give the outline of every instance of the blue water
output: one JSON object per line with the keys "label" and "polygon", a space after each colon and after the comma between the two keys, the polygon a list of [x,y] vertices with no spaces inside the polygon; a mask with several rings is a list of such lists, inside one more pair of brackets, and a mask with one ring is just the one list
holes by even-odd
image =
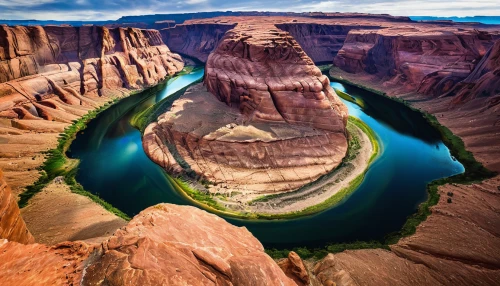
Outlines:
{"label": "blue water", "polygon": [[444,17],[424,16],[410,16],[411,19],[415,21],[428,21],[447,20],[451,20],[455,22],[476,22],[484,24],[500,24],[500,16],[478,16],[456,17]]}
{"label": "blue water", "polygon": [[[355,192],[336,206],[317,215],[293,220],[251,221],[225,218],[234,225],[245,226],[267,247],[287,248],[298,246],[318,247],[328,243],[361,240],[382,240],[384,236],[401,228],[407,217],[416,211],[418,205],[426,199],[426,184],[432,180],[464,172],[462,165],[451,157],[449,151],[440,139],[439,133],[428,124],[419,113],[413,111],[398,103],[353,87],[345,87],[339,83],[332,83],[333,86],[363,100],[365,104],[363,109],[349,102],[345,102],[351,115],[361,119],[375,131],[379,137],[383,151],[379,158],[371,165],[362,184]],[[177,193],[166,179],[162,169],[148,159],[141,147],[141,134],[129,124],[130,117],[203,76],[203,70],[192,74],[182,76],[157,93],[147,93],[127,98],[102,113],[88,125],[87,129],[79,134],[71,146],[69,156],[81,159],[77,179],[87,190],[93,192],[131,216],[149,206],[162,202],[185,205],[190,203]]]}

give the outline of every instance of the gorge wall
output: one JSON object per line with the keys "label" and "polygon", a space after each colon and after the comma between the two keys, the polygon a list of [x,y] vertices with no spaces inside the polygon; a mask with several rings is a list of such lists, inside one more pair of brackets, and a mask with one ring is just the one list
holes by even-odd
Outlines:
{"label": "gorge wall", "polygon": [[227,23],[211,23],[207,24],[199,23],[194,24],[179,24],[174,27],[160,30],[163,40],[168,47],[183,55],[195,58],[204,63],[206,62],[210,53],[216,48],[226,32],[235,27],[235,24]]}
{"label": "gorge wall", "polygon": [[335,66],[349,73],[364,73],[384,81],[384,85],[398,93],[409,92],[417,92],[422,94],[436,97],[451,90],[456,84],[468,76],[474,68],[475,64],[481,59],[491,46],[493,42],[493,35],[484,31],[472,30],[465,30],[458,28],[439,29],[418,26],[375,30],[358,30],[350,32],[342,48],[334,59]]}

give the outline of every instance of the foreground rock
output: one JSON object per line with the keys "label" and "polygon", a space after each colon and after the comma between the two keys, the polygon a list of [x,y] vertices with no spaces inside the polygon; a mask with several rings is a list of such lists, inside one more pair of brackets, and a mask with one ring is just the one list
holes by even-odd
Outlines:
{"label": "foreground rock", "polygon": [[34,238],[26,227],[26,225],[20,214],[20,211],[17,204],[17,201],[13,195],[3,176],[3,173],[0,169],[0,239],[8,239],[8,240],[25,244],[34,242]]}
{"label": "foreground rock", "polygon": [[89,245],[82,242],[68,242],[51,247],[35,244],[25,246],[12,242],[3,242],[0,246],[0,285],[31,285],[36,282],[45,285],[60,285],[64,284],[83,285],[262,285],[297,285],[286,276],[272,259],[264,253],[262,245],[244,228],[235,227],[216,216],[193,207],[162,204],[147,209],[142,212],[105,242],[100,245]]}
{"label": "foreground rock", "polygon": [[245,26],[228,31],[208,60],[204,81],[207,89],[200,86],[192,89],[175,102],[172,108],[146,129],[143,144],[147,153],[152,159],[171,173],[188,173],[192,171],[203,179],[214,184],[208,189],[215,193],[230,193],[235,191],[246,194],[266,194],[284,192],[296,189],[329,172],[339,165],[347,150],[346,128],[347,110],[330,86],[328,78],[322,74],[289,35],[273,26]]}

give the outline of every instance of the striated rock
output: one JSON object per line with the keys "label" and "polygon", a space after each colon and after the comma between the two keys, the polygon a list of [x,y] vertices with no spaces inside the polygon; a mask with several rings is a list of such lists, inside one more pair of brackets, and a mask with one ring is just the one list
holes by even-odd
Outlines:
{"label": "striated rock", "polygon": [[453,103],[456,104],[468,102],[477,98],[484,98],[488,103],[488,107],[492,107],[500,103],[500,40],[496,40],[494,45],[490,49],[484,56],[469,76],[456,86],[454,90],[450,91],[447,95],[454,95]]}
{"label": "striated rock", "polygon": [[218,45],[220,41],[228,30],[232,29],[237,25],[230,23],[196,23],[188,24],[181,24],[174,27],[160,30],[164,42],[167,44],[170,49],[187,56],[195,58],[204,63],[207,61],[209,55]]}
{"label": "striated rock", "polygon": [[0,239],[7,239],[11,241],[26,244],[34,242],[34,238],[28,230],[24,221],[20,214],[16,199],[11,192],[10,188],[7,184],[4,179],[2,170],[0,170]]}
{"label": "striated rock", "polygon": [[308,271],[299,255],[295,252],[291,251],[288,256],[289,257],[278,262],[278,264],[285,274],[292,279],[299,285],[310,285],[311,280],[310,279]]}
{"label": "striated rock", "polygon": [[436,97],[451,90],[456,84],[468,76],[473,69],[475,64],[486,52],[492,43],[492,34],[471,29],[449,28],[436,29],[423,26],[406,27],[390,28],[375,30],[354,30],[350,31],[342,48],[334,59],[335,65],[341,69],[350,73],[365,73],[384,81],[387,88],[397,88],[399,93],[410,92],[416,92]]}
{"label": "striated rock", "polygon": [[226,33],[218,48],[211,54],[207,62],[205,77],[204,81],[208,90],[222,101],[231,106],[238,106],[248,120],[254,122],[285,122],[291,124],[308,126],[334,132],[344,132],[347,118],[347,110],[330,86],[328,78],[322,74],[293,38],[287,33],[276,28],[272,25],[248,25],[240,26]]}
{"label": "striated rock", "polygon": [[128,28],[111,29],[94,26],[76,28],[51,26],[43,27],[32,26],[28,27],[20,26],[13,27],[1,26],[0,34],[0,117],[34,120],[39,119],[68,123],[85,114],[88,109],[100,105],[99,97],[114,97],[125,93],[129,90],[142,88],[156,84],[168,75],[172,75],[183,68],[183,62],[179,55],[174,54],[163,44],[160,33],[154,30],[143,30]]}
{"label": "striated rock", "polygon": [[347,251],[337,254],[330,254],[314,267],[314,273],[319,281],[324,285],[348,286],[355,285],[441,285],[441,283],[430,274],[428,269],[423,265],[405,260],[396,256],[389,251],[377,249],[371,250]]}
{"label": "striated rock", "polygon": [[36,244],[25,246],[12,242],[4,242],[0,244],[0,285],[31,285],[35,283],[46,285],[170,285],[297,285],[286,276],[272,259],[264,253],[262,245],[244,228],[235,227],[216,216],[193,207],[162,204],[144,210],[131,221],[101,245],[88,245],[82,242],[67,242],[52,247]]}
{"label": "striated rock", "polygon": [[235,191],[247,194],[267,194],[294,190],[329,172],[339,165],[347,150],[345,127],[347,122],[347,110],[330,86],[328,78],[322,74],[288,33],[279,30],[272,25],[245,25],[228,31],[216,50],[209,57],[206,68],[205,79],[206,90],[200,86],[193,88],[173,104],[171,110],[158,118],[158,123],[151,124],[144,133],[143,146],[150,158],[171,173],[193,173],[213,183],[209,191],[228,193]]}
{"label": "striated rock", "polygon": [[[180,56],[171,52],[163,43],[159,31],[124,28],[111,29],[95,26],[74,27],[44,26],[14,27],[0,26],[0,127],[13,136],[0,136],[0,165],[16,197],[27,186],[35,182],[39,175],[36,168],[42,164],[43,157],[37,154],[57,146],[57,135],[75,120],[111,100],[128,95],[133,90],[138,90],[158,83],[168,76],[180,71],[184,65]],[[15,159],[17,164],[9,163]],[[35,137],[31,132],[39,133]]]}

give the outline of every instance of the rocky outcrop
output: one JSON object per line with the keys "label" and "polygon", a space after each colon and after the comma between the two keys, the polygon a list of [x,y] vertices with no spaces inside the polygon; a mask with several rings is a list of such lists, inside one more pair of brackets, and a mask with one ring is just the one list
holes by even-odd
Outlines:
{"label": "rocky outcrop", "polygon": [[288,257],[278,262],[278,264],[285,274],[292,279],[299,285],[310,285],[311,281],[308,271],[302,260],[298,254],[292,251],[288,254]]}
{"label": "rocky outcrop", "polygon": [[350,31],[342,48],[334,59],[335,65],[341,69],[350,73],[364,74],[371,75],[375,78],[384,81],[387,88],[397,89],[397,93],[414,92],[436,97],[451,90],[458,83],[470,74],[476,64],[491,46],[493,37],[490,33],[471,29],[449,28],[439,28],[423,26],[414,26],[410,27],[390,28],[375,30],[356,30]]}
{"label": "rocky outcrop", "polygon": [[247,194],[266,194],[290,191],[298,188],[329,172],[339,165],[347,150],[346,132],[347,110],[330,86],[328,78],[322,74],[291,36],[273,26],[244,25],[227,32],[217,49],[209,56],[204,79],[206,90],[200,86],[192,89],[175,102],[171,110],[158,118],[158,123],[154,123],[145,130],[143,144],[147,155],[171,173],[193,172],[203,180],[211,182],[210,191],[216,193],[230,193],[236,191]]}
{"label": "rocky outcrop", "polygon": [[24,221],[20,214],[16,199],[13,195],[3,176],[3,173],[0,169],[0,239],[7,239],[11,241],[25,244],[34,242],[34,238],[28,230]]}
{"label": "rocky outcrop", "polygon": [[160,30],[164,42],[174,51],[190,57],[192,57],[204,63],[206,62],[210,53],[216,48],[226,32],[235,27],[236,24],[228,23],[189,23],[185,24],[179,24],[174,27]]}
{"label": "rocky outcrop", "polygon": [[248,121],[273,122],[284,122],[289,124],[306,126],[336,132],[345,132],[345,126],[347,118],[347,110],[330,86],[328,78],[318,69],[293,38],[287,33],[278,29],[272,25],[255,25],[245,24],[228,32],[217,48],[210,56],[207,62],[204,82],[208,90],[220,100],[231,106],[237,106]]}
{"label": "rocky outcrop", "polygon": [[216,216],[193,207],[162,204],[147,209],[142,212],[105,242],[99,245],[91,245],[81,242],[67,242],[52,247],[36,244],[25,246],[12,242],[1,242],[0,247],[0,285],[31,285],[35,283],[46,285],[61,285],[65,284],[80,285],[249,285],[296,285],[263,250],[262,244],[244,228],[235,227]]}
{"label": "rocky outcrop", "polygon": [[99,105],[97,97],[119,95],[133,89],[137,89],[156,84],[167,76],[181,70],[183,66],[182,59],[169,51],[168,47],[163,44],[160,33],[154,30],[125,29],[121,28],[113,29],[93,26],[89,27],[27,27],[19,26],[13,27],[1,26],[0,34],[0,116],[15,119],[35,120],[40,119],[68,123],[85,113],[81,107],[92,107]]}

